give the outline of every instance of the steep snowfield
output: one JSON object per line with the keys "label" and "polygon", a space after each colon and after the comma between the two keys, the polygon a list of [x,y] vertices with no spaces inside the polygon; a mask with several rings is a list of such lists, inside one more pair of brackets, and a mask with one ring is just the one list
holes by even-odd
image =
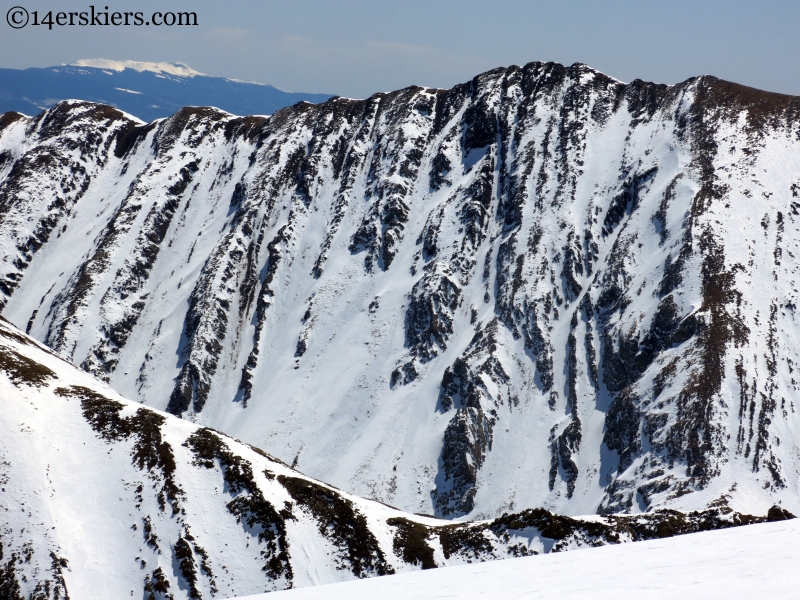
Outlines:
{"label": "steep snowfield", "polygon": [[800,560],[800,523],[795,520],[779,524],[767,524],[741,529],[702,533],[666,540],[645,542],[632,546],[607,547],[584,552],[524,558],[388,577],[375,580],[353,582],[244,598],[237,600],[370,600],[378,598],[386,600],[461,598],[465,599],[478,598],[512,600],[556,599],[561,600],[599,600],[699,598],[710,600],[750,600],[754,598],[788,599],[797,597],[800,581],[797,565]]}
{"label": "steep snowfield", "polygon": [[[399,511],[376,502],[360,499],[303,476],[265,453],[217,432],[127,401],[0,319],[0,597],[4,600],[58,599],[102,600],[133,597],[149,600],[226,597],[361,578],[419,569],[653,538],[764,521],[766,517],[756,517],[720,510],[691,514],[656,512],[647,516],[568,519],[540,509],[506,516],[495,521],[456,525]],[[790,516],[775,506],[766,518],[772,520]]]}
{"label": "steep snowfield", "polygon": [[450,90],[410,88],[360,101],[337,98],[320,105],[298,104],[267,118],[238,118],[213,109],[188,108],[146,126],[110,108],[88,103],[62,103],[32,119],[6,113],[0,121],[0,301],[3,316],[125,396],[237,437],[324,481],[412,512],[483,519],[538,506],[568,514],[638,512],[666,506],[689,511],[717,505],[761,515],[774,503],[800,511],[800,417],[797,396],[800,335],[796,314],[800,231],[799,99],[755,90],[704,76],[673,86],[618,82],[583,65],[532,64],[490,71]]}

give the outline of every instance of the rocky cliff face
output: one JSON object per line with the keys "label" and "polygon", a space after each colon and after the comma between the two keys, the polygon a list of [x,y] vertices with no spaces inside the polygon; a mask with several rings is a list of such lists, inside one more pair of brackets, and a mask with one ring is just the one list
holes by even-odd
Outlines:
{"label": "rocky cliff face", "polygon": [[558,516],[536,508],[485,522],[453,524],[402,512],[382,504],[358,498],[302,475],[262,451],[223,434],[125,400],[86,373],[81,372],[0,319],[0,597],[6,600],[108,599],[132,597],[155,600],[227,597],[441,566],[636,541],[792,517],[777,506],[762,518],[720,509],[687,514],[658,510],[649,515],[580,519]]}
{"label": "rocky cliff face", "polygon": [[446,516],[491,517],[536,506],[573,514],[644,511],[662,507],[697,509],[717,504],[759,513],[777,501],[800,509],[800,407],[796,406],[798,227],[800,223],[800,99],[754,90],[705,76],[672,87],[636,81],[625,85],[583,65],[534,64],[491,71],[450,90],[410,88],[360,101],[338,98],[319,105],[299,104],[267,118],[239,118],[211,109],[186,109],[147,126],[101,104],[62,103],[33,119],[6,113],[0,123],[0,298],[4,316],[125,395],[252,443],[317,478],[412,511]]}

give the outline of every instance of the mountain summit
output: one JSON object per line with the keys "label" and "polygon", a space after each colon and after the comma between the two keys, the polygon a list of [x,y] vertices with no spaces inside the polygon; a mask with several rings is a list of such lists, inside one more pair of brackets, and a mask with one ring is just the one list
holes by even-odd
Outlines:
{"label": "mountain summit", "polygon": [[63,102],[35,117],[7,113],[0,121],[0,301],[4,317],[130,398],[242,439],[319,479],[406,510],[446,517],[490,517],[538,506],[570,515],[720,507],[761,515],[776,502],[796,513],[800,506],[799,338],[797,277],[800,266],[800,99],[747,88],[704,75],[670,87],[636,80],[626,85],[581,64],[533,63],[492,70],[449,90],[413,87],[360,100],[333,98],[322,104],[298,104],[266,117],[236,117],[212,108],[187,108],[148,126],[99,103]]}
{"label": "mountain summit", "polygon": [[176,75],[184,77],[205,76],[205,74],[195,70],[184,63],[176,62],[152,62],[132,61],[128,60],[124,61],[118,61],[99,58],[101,59],[80,59],[68,66],[89,67],[115,71],[120,72],[126,69],[132,69],[139,72],[145,71],[162,74]]}

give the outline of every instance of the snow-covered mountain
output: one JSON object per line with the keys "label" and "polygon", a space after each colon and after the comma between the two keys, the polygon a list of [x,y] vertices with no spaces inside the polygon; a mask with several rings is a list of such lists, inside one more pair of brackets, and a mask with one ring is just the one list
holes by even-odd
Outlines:
{"label": "snow-covered mountain", "polygon": [[144,125],[104,105],[64,101],[33,119],[6,113],[0,122],[0,300],[3,316],[127,397],[241,438],[324,482],[416,512],[486,519],[536,506],[571,515],[722,506],[760,515],[776,502],[796,513],[800,508],[800,417],[796,400],[799,358],[796,280],[800,218],[800,101],[703,76],[672,86],[614,80],[586,66],[535,63],[493,70],[448,91],[414,87],[357,101],[337,98],[320,105],[298,104],[267,118],[237,118],[213,109],[185,108],[169,118]]}
{"label": "snow-covered mountain", "polygon": [[4,600],[142,598],[146,600],[219,598],[472,562],[655,538],[791,517],[776,506],[765,517],[752,517],[721,509],[689,514],[666,511],[640,516],[570,519],[538,508],[484,522],[458,524],[408,514],[379,503],[355,497],[304,476],[260,450],[218,432],[128,401],[0,319],[0,597]]}
{"label": "snow-covered mountain", "polygon": [[11,111],[34,115],[62,100],[79,99],[107,104],[147,121],[169,116],[184,106],[214,106],[233,114],[246,115],[257,114],[266,115],[298,102],[324,102],[330,95],[287,92],[269,85],[209,76],[199,72],[182,63],[163,63],[98,59],[82,59],[74,64],[21,70],[0,69],[0,113]]}

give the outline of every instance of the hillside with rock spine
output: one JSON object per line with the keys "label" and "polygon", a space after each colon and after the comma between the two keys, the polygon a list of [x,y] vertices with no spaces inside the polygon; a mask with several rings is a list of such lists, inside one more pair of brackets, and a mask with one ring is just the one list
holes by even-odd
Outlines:
{"label": "hillside with rock spine", "polygon": [[264,452],[221,433],[123,399],[105,385],[67,363],[5,321],[0,321],[0,595],[5,600],[101,599],[135,597],[147,600],[222,598],[457,564],[642,540],[781,519],[792,516],[776,506],[763,518],[720,509],[688,514],[665,510],[639,516],[574,519],[535,509],[482,522],[456,524],[405,513],[377,502],[358,498],[300,474]]}

